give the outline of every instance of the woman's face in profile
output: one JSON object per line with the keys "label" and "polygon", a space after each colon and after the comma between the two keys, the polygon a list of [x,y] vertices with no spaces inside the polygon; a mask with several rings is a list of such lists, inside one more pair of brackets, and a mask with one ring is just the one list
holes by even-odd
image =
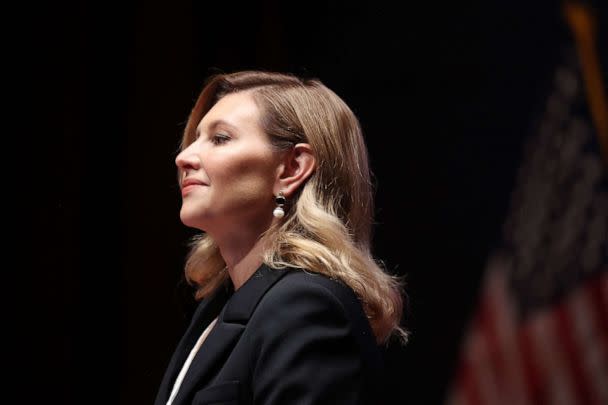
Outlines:
{"label": "woman's face in profile", "polygon": [[176,157],[176,164],[182,171],[182,207],[179,216],[185,225],[212,233],[235,231],[231,227],[238,226],[245,232],[244,226],[257,224],[263,226],[271,221],[274,202],[273,186],[278,175],[280,156],[272,147],[267,136],[260,126],[260,112],[251,94],[246,91],[227,95],[218,101],[203,118],[197,128],[197,138]]}

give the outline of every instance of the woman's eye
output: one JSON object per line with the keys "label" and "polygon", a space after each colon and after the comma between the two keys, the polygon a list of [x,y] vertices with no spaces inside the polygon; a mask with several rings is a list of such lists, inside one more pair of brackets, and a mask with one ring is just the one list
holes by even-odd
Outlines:
{"label": "woman's eye", "polygon": [[212,136],[211,141],[214,144],[219,145],[217,144],[222,144],[230,140],[230,137],[229,136],[224,134],[219,133]]}

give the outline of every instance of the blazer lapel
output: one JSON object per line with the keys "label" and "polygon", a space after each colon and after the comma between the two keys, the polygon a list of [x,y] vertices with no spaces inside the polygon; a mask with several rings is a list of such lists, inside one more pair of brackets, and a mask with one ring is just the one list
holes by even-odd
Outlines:
{"label": "blazer lapel", "polygon": [[[289,271],[285,269],[275,270],[263,264],[228,300],[219,316],[216,324],[195,356],[185,376],[178,394],[172,404],[176,405],[185,403],[194,391],[207,385],[220,368],[238,341],[258,303],[268,289]],[[188,353],[200,335],[195,336],[192,344],[188,346]],[[187,353],[181,362],[180,367],[187,356]],[[199,328],[201,334],[204,328]]]}
{"label": "blazer lapel", "polygon": [[156,398],[155,405],[165,405],[172,390],[175,381],[192,348],[204,330],[213,319],[217,316],[224,306],[228,299],[231,293],[231,287],[222,286],[210,297],[201,301],[192,317],[190,324],[175,350],[163,378]]}

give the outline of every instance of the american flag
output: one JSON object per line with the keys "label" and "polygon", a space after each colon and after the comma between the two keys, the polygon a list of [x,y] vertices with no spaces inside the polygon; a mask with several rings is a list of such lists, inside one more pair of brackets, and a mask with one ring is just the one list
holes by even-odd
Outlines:
{"label": "american flag", "polygon": [[[581,38],[581,21],[570,21],[578,45],[564,48],[564,60],[555,71],[553,86],[533,135],[526,144],[500,246],[489,256],[476,312],[465,333],[457,366],[445,403],[449,405],[608,405],[608,181],[606,161],[601,152],[606,150],[606,124],[607,116],[604,88],[590,87],[588,74],[599,74],[589,68],[590,59]],[[596,92],[595,99],[589,96],[589,91]],[[597,108],[598,96],[604,98]]]}

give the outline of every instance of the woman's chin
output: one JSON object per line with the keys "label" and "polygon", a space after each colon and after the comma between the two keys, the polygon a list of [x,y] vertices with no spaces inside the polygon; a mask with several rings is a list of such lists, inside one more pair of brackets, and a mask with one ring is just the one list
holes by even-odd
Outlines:
{"label": "woman's chin", "polygon": [[192,228],[201,229],[202,231],[202,226],[200,219],[188,214],[188,213],[183,210],[180,213],[180,219],[183,224],[188,227]]}

